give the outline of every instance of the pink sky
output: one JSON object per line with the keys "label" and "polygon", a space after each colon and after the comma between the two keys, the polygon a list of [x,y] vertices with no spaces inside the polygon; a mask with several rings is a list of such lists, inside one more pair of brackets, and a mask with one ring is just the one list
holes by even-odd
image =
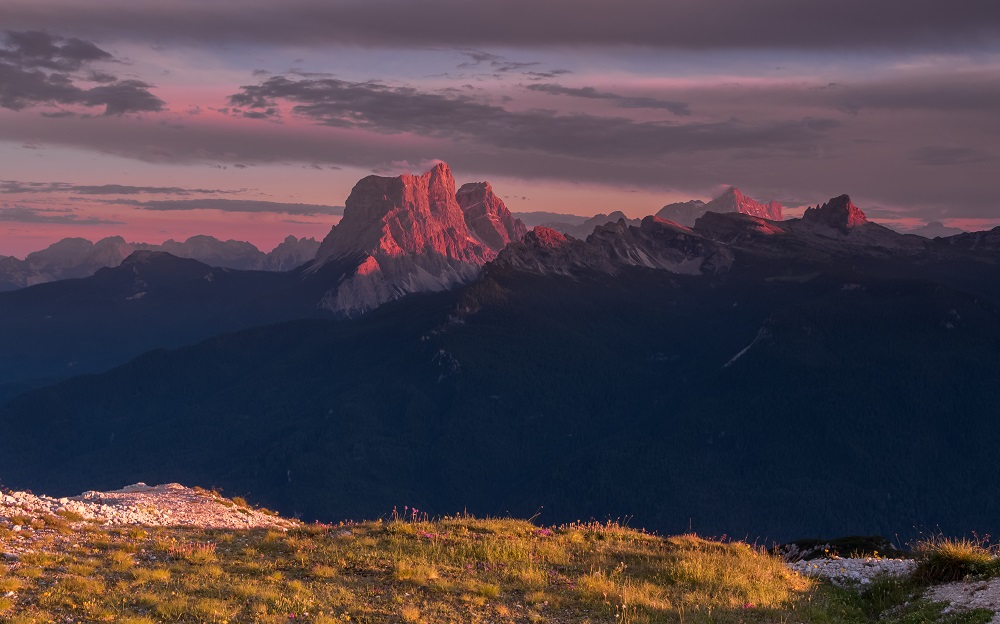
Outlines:
{"label": "pink sky", "polygon": [[[759,199],[800,208],[846,192],[875,220],[903,229],[936,221],[970,230],[1000,224],[993,186],[1000,162],[995,139],[1000,133],[1000,35],[978,8],[918,11],[910,1],[903,9],[848,0],[832,11],[774,0],[757,7],[725,0],[741,28],[730,28],[697,4],[681,7],[622,0],[609,11],[558,13],[562,0],[537,8],[532,24],[510,22],[510,5],[433,0],[423,6],[426,28],[416,31],[391,10],[396,0],[367,3],[326,3],[292,0],[278,12],[271,3],[179,0],[168,5],[101,0],[84,4],[59,0],[11,0],[0,5],[0,21],[10,31],[0,39],[0,68],[10,77],[0,89],[0,253],[19,257],[68,235],[96,240],[109,234],[154,243],[201,234],[251,241],[267,251],[287,235],[323,237],[338,218],[328,208],[342,206],[354,183],[363,176],[421,172],[436,160],[448,161],[460,183],[489,179],[514,212],[542,211],[588,215],[620,210],[635,218],[676,200],[709,199],[732,184]],[[169,202],[223,199],[232,201],[225,211]],[[461,24],[478,23],[475,42]],[[123,193],[94,190],[116,184]],[[309,213],[296,203],[325,207]]]}

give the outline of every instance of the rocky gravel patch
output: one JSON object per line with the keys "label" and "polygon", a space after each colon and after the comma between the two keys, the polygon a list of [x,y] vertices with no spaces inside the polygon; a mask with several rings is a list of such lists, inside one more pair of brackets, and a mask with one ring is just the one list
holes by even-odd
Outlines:
{"label": "rocky gravel patch", "polygon": [[182,526],[212,529],[241,529],[264,528],[287,529],[298,525],[297,521],[287,519],[244,505],[240,505],[213,492],[200,489],[192,489],[176,483],[154,486],[138,483],[119,490],[103,492],[89,491],[75,497],[57,498],[16,491],[0,495],[0,525],[17,532],[30,529],[32,520],[43,520],[45,516],[59,516],[77,522],[88,522],[108,526]]}
{"label": "rocky gravel patch", "polygon": [[936,586],[931,588],[926,595],[928,599],[938,602],[947,602],[951,605],[944,611],[964,610],[982,608],[991,610],[996,614],[989,624],[1000,624],[1000,578],[975,581],[971,580],[955,582]]}
{"label": "rocky gravel patch", "polygon": [[807,576],[817,577],[830,580],[834,584],[840,586],[854,586],[870,584],[874,579],[884,576],[899,578],[911,574],[916,566],[916,561],[908,559],[899,559],[874,557],[852,558],[831,557],[793,562],[788,564],[792,569]]}

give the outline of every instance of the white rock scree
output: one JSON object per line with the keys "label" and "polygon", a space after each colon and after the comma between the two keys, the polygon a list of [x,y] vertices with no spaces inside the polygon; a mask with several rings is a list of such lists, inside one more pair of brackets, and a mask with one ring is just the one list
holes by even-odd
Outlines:
{"label": "white rock scree", "polygon": [[17,491],[0,495],[0,524],[17,532],[30,532],[29,526],[14,522],[13,518],[37,518],[44,515],[75,514],[87,521],[110,526],[138,525],[151,526],[187,526],[211,529],[289,528],[300,524],[295,521],[268,514],[248,507],[239,506],[211,491],[188,488],[175,483],[151,487],[141,482],[118,490],[103,492],[89,491],[75,497],[57,498]]}

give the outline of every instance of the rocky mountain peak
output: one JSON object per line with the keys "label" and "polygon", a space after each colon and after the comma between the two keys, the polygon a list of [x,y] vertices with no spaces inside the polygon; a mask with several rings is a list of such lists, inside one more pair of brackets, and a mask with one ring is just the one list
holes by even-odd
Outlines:
{"label": "rocky mountain peak", "polygon": [[864,212],[853,203],[848,195],[843,195],[833,198],[821,206],[808,208],[803,215],[803,221],[826,225],[846,233],[852,228],[865,224],[869,222]]}
{"label": "rocky mountain peak", "polygon": [[514,218],[503,202],[494,192],[489,182],[477,182],[464,184],[456,193],[456,199],[464,214],[466,223],[472,234],[480,240],[493,251],[497,252],[512,241],[520,240],[528,230],[519,219]]}
{"label": "rocky mountain peak", "polygon": [[455,260],[481,265],[496,255],[473,238],[466,223],[464,214],[456,199],[455,182],[450,168],[444,163],[440,163],[420,176],[407,174],[395,177],[367,176],[355,185],[345,203],[344,216],[322,243],[316,257],[317,263],[372,254],[391,257],[398,257],[431,253]]}
{"label": "rocky mountain peak", "polygon": [[783,220],[783,207],[780,203],[772,201],[765,204],[757,201],[742,193],[738,188],[732,186],[721,195],[703,206],[706,212],[737,212],[771,220]]}
{"label": "rocky mountain peak", "polygon": [[525,235],[524,240],[527,245],[532,246],[552,248],[560,247],[568,243],[567,237],[556,230],[542,226],[536,226],[533,230]]}
{"label": "rocky mountain peak", "polygon": [[697,219],[705,213],[705,203],[699,200],[691,200],[686,202],[677,202],[666,205],[657,212],[655,216],[661,219],[673,222],[688,227],[692,227]]}
{"label": "rocky mountain peak", "polygon": [[452,172],[446,164],[440,163],[422,175],[403,175],[395,177],[368,176],[357,183],[345,203],[344,216],[322,243],[307,274],[315,273],[328,263],[336,261],[337,270],[348,274],[325,294],[320,305],[328,310],[349,315],[359,314],[410,293],[446,290],[477,279],[485,262],[493,259],[506,243],[519,237],[525,227],[515,220],[488,183],[467,184],[461,196],[465,211],[459,201]]}

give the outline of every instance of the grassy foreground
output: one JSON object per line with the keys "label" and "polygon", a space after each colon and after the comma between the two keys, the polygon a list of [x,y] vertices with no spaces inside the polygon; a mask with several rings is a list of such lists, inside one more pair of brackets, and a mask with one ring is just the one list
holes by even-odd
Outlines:
{"label": "grassy foreground", "polygon": [[691,535],[664,538],[612,524],[577,524],[544,529],[523,520],[450,518],[427,522],[378,522],[333,526],[311,525],[289,531],[211,531],[170,528],[106,528],[85,524],[70,527],[66,518],[51,517],[46,524],[36,521],[30,539],[0,527],[0,551],[19,553],[16,561],[0,559],[0,622],[287,622],[567,622],[579,623],[814,622],[944,622],[970,624],[990,621],[989,612],[942,615],[940,606],[912,599],[904,584],[886,581],[864,592],[839,589],[792,573],[779,559],[745,543],[710,541]]}

